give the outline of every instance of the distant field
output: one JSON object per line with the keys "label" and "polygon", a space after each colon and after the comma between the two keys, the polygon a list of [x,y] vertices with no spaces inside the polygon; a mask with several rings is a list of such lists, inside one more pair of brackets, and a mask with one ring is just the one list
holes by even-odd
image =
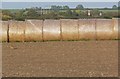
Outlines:
{"label": "distant field", "polygon": [[20,11],[24,9],[4,9],[9,11],[11,11],[9,12],[15,13]]}
{"label": "distant field", "polygon": [[118,12],[118,10],[100,10],[98,11],[107,12]]}

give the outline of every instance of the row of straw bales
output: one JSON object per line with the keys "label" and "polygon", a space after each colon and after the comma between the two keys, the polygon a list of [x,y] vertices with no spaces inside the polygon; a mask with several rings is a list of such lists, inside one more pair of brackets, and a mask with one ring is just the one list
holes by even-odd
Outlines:
{"label": "row of straw bales", "polygon": [[62,19],[60,20],[35,20],[17,21],[1,21],[2,25],[0,28],[0,37],[3,37],[0,40],[0,41],[13,42],[20,41],[18,42],[31,41],[39,41],[56,40],[89,40],[87,39],[95,40],[99,40],[104,39],[102,40],[113,39],[119,39],[120,33],[118,30],[119,29],[118,24],[118,19]]}

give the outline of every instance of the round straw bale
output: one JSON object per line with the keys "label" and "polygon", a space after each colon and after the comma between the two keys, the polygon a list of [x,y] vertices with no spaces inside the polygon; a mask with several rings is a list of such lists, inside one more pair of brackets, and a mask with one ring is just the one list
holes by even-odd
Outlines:
{"label": "round straw bale", "polygon": [[117,20],[118,30],[118,39],[120,39],[120,18],[117,18],[119,19],[115,19]]}
{"label": "round straw bale", "polygon": [[95,19],[79,19],[79,41],[81,39],[83,40],[86,39],[84,40],[88,39],[86,40],[91,39],[96,39],[96,35],[95,26]]}
{"label": "round straw bale", "polygon": [[0,44],[2,41],[2,21],[0,21]]}
{"label": "round straw bale", "polygon": [[62,34],[61,32],[62,40],[78,40],[78,20],[73,20],[75,19],[71,20],[73,19],[62,19],[61,22],[61,30]]}
{"label": "round straw bale", "polygon": [[24,33],[25,27],[25,22],[23,21],[10,21],[9,26],[9,41],[14,42],[23,42],[24,40],[24,35],[25,37]]}
{"label": "round straw bale", "polygon": [[26,24],[25,35],[25,41],[42,41],[42,32],[43,24],[43,20],[26,20]]}
{"label": "round straw bale", "polygon": [[43,34],[43,40],[60,40],[60,20],[46,20],[44,21]]}
{"label": "round straw bale", "polygon": [[43,34],[43,40],[60,40],[60,20],[46,20],[44,21]]}
{"label": "round straw bale", "polygon": [[[117,18],[113,18],[114,29],[113,30],[114,32],[113,39],[118,39],[118,34],[119,34],[120,37],[120,33],[118,30],[118,19]],[[120,27],[119,28],[120,30]],[[119,33],[118,33],[118,32],[119,32]]]}
{"label": "round straw bale", "polygon": [[0,42],[3,42],[1,41],[6,42],[8,41],[8,21],[1,21],[0,24],[1,22],[0,29]]}
{"label": "round straw bale", "polygon": [[108,39],[112,39],[113,38],[114,28],[113,21],[110,19],[97,19],[96,22],[96,31],[97,39],[105,39],[103,40]]}

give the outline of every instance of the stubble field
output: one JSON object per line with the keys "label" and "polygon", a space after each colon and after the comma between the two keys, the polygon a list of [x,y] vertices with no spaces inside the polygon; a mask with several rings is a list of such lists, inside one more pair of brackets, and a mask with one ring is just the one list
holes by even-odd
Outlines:
{"label": "stubble field", "polygon": [[39,42],[27,42],[23,43],[19,42],[11,43],[3,43],[2,46],[2,54],[3,60],[2,65],[3,73],[3,77],[112,77],[110,76],[114,77],[118,75],[118,41],[114,40],[111,40],[107,41],[59,41]]}

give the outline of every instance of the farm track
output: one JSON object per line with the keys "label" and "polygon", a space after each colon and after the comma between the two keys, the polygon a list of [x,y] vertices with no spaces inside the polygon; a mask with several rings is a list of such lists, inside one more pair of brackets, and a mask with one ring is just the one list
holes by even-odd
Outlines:
{"label": "farm track", "polygon": [[3,72],[3,77],[32,77],[41,77],[45,76],[50,77],[74,77],[98,77],[109,77],[113,76],[114,77],[118,75],[118,41],[112,40],[108,41],[62,41],[64,42],[60,41],[40,42],[28,42],[22,43],[18,42],[12,43],[3,43],[3,53],[2,51],[3,57],[3,68],[2,66]]}

